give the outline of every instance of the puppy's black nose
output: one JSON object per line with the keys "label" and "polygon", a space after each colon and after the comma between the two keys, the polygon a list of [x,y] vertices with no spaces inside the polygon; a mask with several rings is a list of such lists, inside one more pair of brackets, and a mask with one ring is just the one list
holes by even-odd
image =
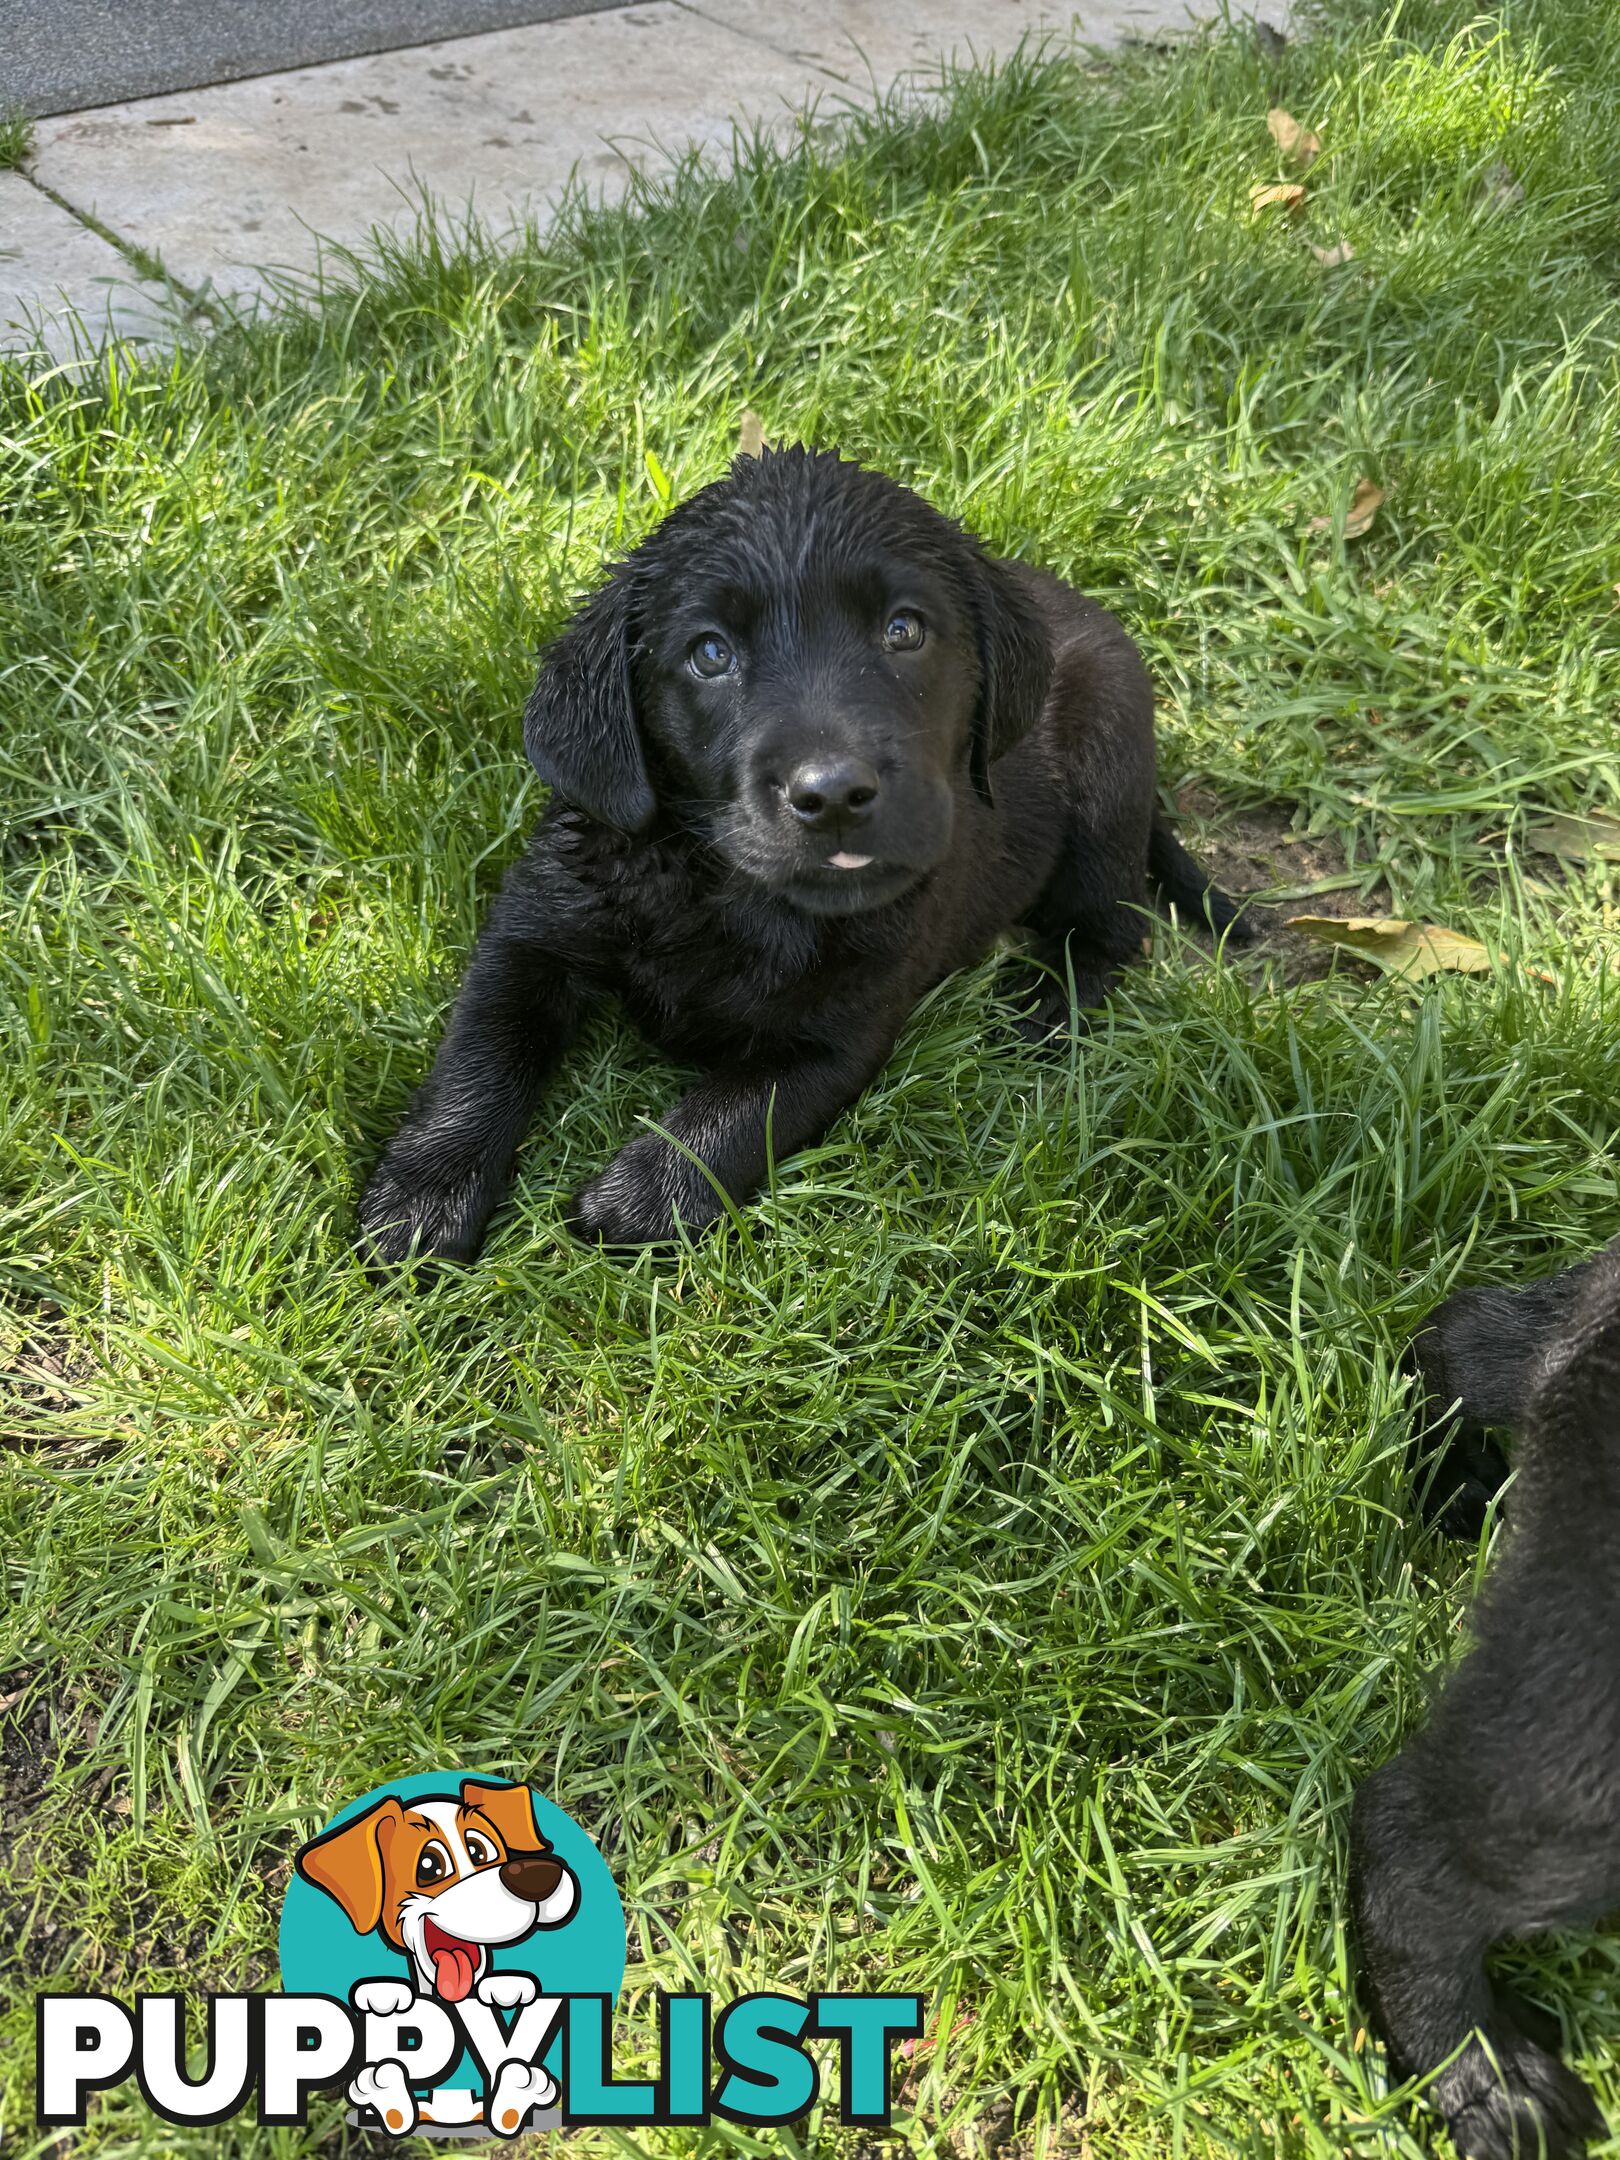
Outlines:
{"label": "puppy's black nose", "polygon": [[790,774],[785,786],[786,799],[795,816],[812,830],[859,821],[866,815],[879,790],[878,774],[867,762],[853,757],[834,757],[809,761]]}
{"label": "puppy's black nose", "polygon": [[551,1853],[514,1853],[499,1867],[499,1878],[505,1888],[519,1898],[536,1903],[544,1902],[559,1887],[563,1874],[562,1864]]}

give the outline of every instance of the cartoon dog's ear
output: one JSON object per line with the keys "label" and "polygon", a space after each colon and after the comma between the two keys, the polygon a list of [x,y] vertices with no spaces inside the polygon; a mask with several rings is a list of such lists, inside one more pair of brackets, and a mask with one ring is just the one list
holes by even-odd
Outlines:
{"label": "cartoon dog's ear", "polygon": [[359,1935],[370,1934],[382,1918],[385,1890],[384,1868],[387,1849],[404,1818],[399,1800],[389,1796],[365,1813],[302,1846],[295,1857],[295,1869],[304,1879],[336,1900]]}
{"label": "cartoon dog's ear", "polygon": [[524,713],[525,748],[538,774],[564,798],[600,822],[631,834],[645,829],[656,809],[636,723],[630,663],[630,596],[624,572],[618,571],[578,614],[546,655]]}
{"label": "cartoon dog's ear", "polygon": [[550,1845],[540,1831],[534,1814],[530,1790],[526,1785],[494,1786],[468,1780],[462,1783],[460,1793],[462,1808],[476,1809],[492,1823],[508,1853],[539,1853],[551,1851]]}
{"label": "cartoon dog's ear", "polygon": [[1024,593],[1007,566],[980,552],[975,568],[974,599],[977,621],[980,685],[970,747],[970,779],[981,800],[990,803],[990,767],[1034,726],[1040,714],[1053,671],[1050,646],[1034,603]]}

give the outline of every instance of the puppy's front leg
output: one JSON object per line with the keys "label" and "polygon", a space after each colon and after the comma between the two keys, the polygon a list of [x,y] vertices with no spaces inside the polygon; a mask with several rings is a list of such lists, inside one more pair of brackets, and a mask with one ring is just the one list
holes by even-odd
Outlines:
{"label": "puppy's front leg", "polygon": [[433,1066],[367,1186],[359,1208],[363,1252],[380,1261],[396,1262],[411,1254],[463,1260],[475,1257],[545,1080],[564,1051],[577,1023],[580,995],[574,977],[502,896],[480,936]]}
{"label": "puppy's front leg", "polygon": [[815,1141],[866,1086],[886,1060],[894,1038],[888,1034],[855,1047],[802,1059],[714,1073],[694,1087],[663,1123],[697,1161],[653,1133],[626,1144],[605,1169],[574,1196],[567,1221],[578,1236],[614,1246],[665,1242],[677,1235],[677,1225],[694,1232],[723,1214],[723,1203],[700,1162],[736,1204],[746,1200],[765,1182],[772,1159],[780,1160]]}
{"label": "puppy's front leg", "polygon": [[[1425,2099],[1444,2119],[1458,2150],[1472,2160],[1575,2159],[1588,2140],[1606,2135],[1604,2122],[1586,2086],[1522,2028],[1485,1974],[1484,1951],[1515,1924],[1514,1899],[1543,1910],[1537,1890],[1557,1891],[1570,1877],[1564,1853],[1551,1861],[1537,1849],[1537,1832],[1510,1801],[1495,1822],[1468,1787],[1473,1764],[1498,1760],[1504,1733],[1470,1726],[1440,1742],[1431,1730],[1357,1789],[1351,1820],[1351,1890],[1363,1969],[1396,2073],[1425,2079]],[[1467,1759],[1454,1758],[1459,1736]]]}

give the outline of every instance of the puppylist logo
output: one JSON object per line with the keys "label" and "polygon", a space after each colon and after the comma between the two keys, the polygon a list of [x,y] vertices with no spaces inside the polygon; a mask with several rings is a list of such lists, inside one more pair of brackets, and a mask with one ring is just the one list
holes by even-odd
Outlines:
{"label": "puppylist logo", "polygon": [[592,1840],[563,1810],[528,1786],[446,1773],[402,1779],[361,1796],[297,1852],[280,1923],[281,1992],[208,1997],[201,2070],[190,2074],[182,1997],[139,1995],[131,2007],[103,1995],[40,1995],[37,2006],[38,2117],[43,2126],[83,2125],[90,2096],[134,2078],[149,2108],[172,2123],[214,2124],[254,2107],[259,2124],[303,2124],[314,2093],[341,2088],[356,2125],[392,2134],[506,2138],[553,2125],[704,2125],[717,2117],[760,2128],[802,2118],[820,2097],[820,2067],[804,2043],[825,2040],[837,2056],[841,2121],[876,2128],[889,2124],[891,2044],[923,2031],[920,1996],[749,1994],[717,2009],[707,1994],[659,1994],[657,2078],[615,2079],[612,2017],[627,1961],[624,1913],[611,1873]]}

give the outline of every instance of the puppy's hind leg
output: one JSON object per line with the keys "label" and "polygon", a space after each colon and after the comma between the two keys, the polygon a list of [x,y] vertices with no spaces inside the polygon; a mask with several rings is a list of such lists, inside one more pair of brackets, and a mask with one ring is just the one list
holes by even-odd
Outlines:
{"label": "puppy's hind leg", "polygon": [[1038,969],[1032,1004],[1022,983],[1017,993],[1024,1006],[1015,1024],[1027,1040],[1040,1041],[1070,1026],[1073,1015],[1101,1008],[1131,962],[1139,957],[1148,933],[1145,882],[1126,849],[1105,843],[1089,831],[1075,831],[1068,836],[1046,885],[1026,920],[1032,936],[1029,956]]}

